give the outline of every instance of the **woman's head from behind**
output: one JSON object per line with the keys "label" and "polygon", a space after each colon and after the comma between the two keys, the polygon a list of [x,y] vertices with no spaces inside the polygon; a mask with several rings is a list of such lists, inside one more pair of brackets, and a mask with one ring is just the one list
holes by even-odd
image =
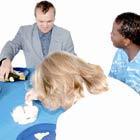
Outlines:
{"label": "woman's head from behind", "polygon": [[39,66],[36,70],[34,75],[33,80],[34,89],[37,94],[39,99],[43,102],[44,106],[51,109],[56,109],[60,107],[64,108],[68,108],[71,107],[74,102],[80,98],[84,96],[83,91],[83,84],[85,84],[89,92],[94,94],[95,93],[99,93],[107,90],[106,76],[104,74],[102,70],[99,66],[87,63],[82,60],[76,56],[73,55],[65,52],[57,52],[48,56]]}

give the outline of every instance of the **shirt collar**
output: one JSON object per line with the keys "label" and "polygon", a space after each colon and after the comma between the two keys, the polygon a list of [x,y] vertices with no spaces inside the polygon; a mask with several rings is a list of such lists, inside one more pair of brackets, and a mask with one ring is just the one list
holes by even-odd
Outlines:
{"label": "shirt collar", "polygon": [[48,33],[44,33],[39,30],[39,27],[38,29],[39,37],[41,38],[45,36],[47,39],[50,35],[51,37],[51,33],[52,31],[51,29]]}
{"label": "shirt collar", "polygon": [[137,54],[133,59],[131,62],[136,61],[140,61],[140,49]]}

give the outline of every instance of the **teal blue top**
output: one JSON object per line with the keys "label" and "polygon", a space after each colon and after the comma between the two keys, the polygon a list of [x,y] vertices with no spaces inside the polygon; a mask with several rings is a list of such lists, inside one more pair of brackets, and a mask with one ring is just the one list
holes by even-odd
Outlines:
{"label": "teal blue top", "polygon": [[128,55],[126,53],[123,49],[118,49],[114,57],[113,61],[109,75],[110,76],[119,80],[125,83],[135,90],[137,92],[140,94],[140,50],[134,58],[133,60],[129,61]]}

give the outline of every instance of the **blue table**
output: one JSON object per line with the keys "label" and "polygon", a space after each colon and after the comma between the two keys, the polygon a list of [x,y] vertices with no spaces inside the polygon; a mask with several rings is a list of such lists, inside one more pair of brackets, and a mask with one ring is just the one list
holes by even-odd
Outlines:
{"label": "blue table", "polygon": [[12,111],[16,106],[25,104],[24,103],[24,99],[26,91],[25,87],[28,85],[26,85],[28,81],[29,80],[24,80],[26,81],[19,81],[11,83],[9,82],[5,82],[7,83],[0,82],[0,140],[16,140],[17,136],[24,130],[32,126],[37,124],[44,123],[56,124],[57,117],[65,110],[59,109],[55,111],[50,111],[44,108],[39,102],[35,102],[35,105],[37,105],[39,109],[39,112],[37,120],[35,122],[25,125],[20,125],[14,122],[12,117],[11,114]]}

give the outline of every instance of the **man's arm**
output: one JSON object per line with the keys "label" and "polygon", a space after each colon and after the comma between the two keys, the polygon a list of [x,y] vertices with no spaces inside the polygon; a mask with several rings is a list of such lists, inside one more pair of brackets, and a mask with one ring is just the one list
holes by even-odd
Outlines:
{"label": "man's arm", "polygon": [[22,33],[21,28],[20,28],[15,37],[12,41],[8,41],[3,48],[0,55],[0,61],[5,58],[8,58],[12,61],[14,57],[19,51],[20,50],[22,49],[22,39],[23,41],[22,37]]}
{"label": "man's arm", "polygon": [[20,29],[13,40],[12,41],[8,41],[4,47],[3,48],[0,55],[0,64],[1,62],[0,69],[0,81],[5,81],[8,77],[9,74],[12,69],[12,64],[11,64],[14,57],[19,51],[21,48],[22,50],[22,40],[21,31],[21,27]]}

